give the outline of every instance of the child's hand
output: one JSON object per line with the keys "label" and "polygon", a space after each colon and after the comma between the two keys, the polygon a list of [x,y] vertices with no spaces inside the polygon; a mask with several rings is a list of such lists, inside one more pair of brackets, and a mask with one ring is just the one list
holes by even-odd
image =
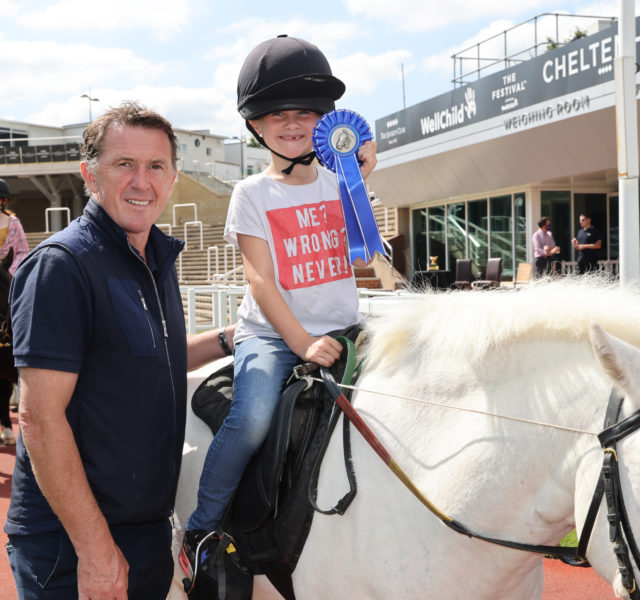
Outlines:
{"label": "child's hand", "polygon": [[327,335],[319,337],[309,336],[305,347],[299,355],[306,361],[313,362],[326,367],[331,366],[340,356],[342,349],[342,345],[338,341]]}
{"label": "child's hand", "polygon": [[363,179],[366,179],[376,166],[377,162],[376,154],[377,146],[377,142],[369,140],[361,146],[358,152],[358,158],[363,163],[360,168]]}

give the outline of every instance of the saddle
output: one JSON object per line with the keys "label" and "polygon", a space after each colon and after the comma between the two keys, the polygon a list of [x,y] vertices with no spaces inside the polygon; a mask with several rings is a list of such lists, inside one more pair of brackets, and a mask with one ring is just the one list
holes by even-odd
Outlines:
{"label": "saddle", "polygon": [[[309,495],[316,488],[311,476],[317,473],[322,456],[339,415],[339,411],[322,383],[297,378],[292,375],[285,386],[274,416],[268,436],[260,451],[251,460],[222,522],[223,529],[233,536],[236,548],[244,565],[254,574],[265,574],[286,600],[295,600],[291,579],[291,575],[301,554],[312,523],[315,499]],[[233,387],[233,364],[211,374],[196,390],[192,399],[193,412],[205,421],[215,435],[231,406]],[[347,364],[347,353],[343,351],[343,356],[330,369],[335,379],[341,380]],[[359,325],[340,333],[353,342],[360,331]],[[339,512],[343,512],[355,494],[355,478],[352,489]],[[246,598],[252,597],[249,589]]]}

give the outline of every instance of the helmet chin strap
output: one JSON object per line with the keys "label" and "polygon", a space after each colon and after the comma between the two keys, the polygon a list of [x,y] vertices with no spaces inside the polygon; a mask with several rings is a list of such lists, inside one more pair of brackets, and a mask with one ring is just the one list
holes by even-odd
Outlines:
{"label": "helmet chin strap", "polygon": [[280,172],[286,175],[290,175],[293,169],[296,164],[310,165],[316,156],[315,151],[311,151],[310,153],[293,158],[293,159],[280,154],[269,148],[269,150],[281,158],[292,162],[290,165],[284,169]]}
{"label": "helmet chin strap", "polygon": [[274,154],[283,159],[292,162],[289,166],[281,170],[281,174],[290,175],[296,164],[310,165],[316,157],[315,151],[312,151],[306,154],[293,158],[288,157],[281,154],[270,148],[266,143],[261,135],[256,131],[247,119],[246,124],[247,127],[259,143],[269,150]]}

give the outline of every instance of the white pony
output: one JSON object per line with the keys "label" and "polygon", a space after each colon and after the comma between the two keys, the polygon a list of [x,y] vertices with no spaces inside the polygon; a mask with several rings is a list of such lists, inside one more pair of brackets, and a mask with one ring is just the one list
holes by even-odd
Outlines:
{"label": "white pony", "polygon": [[[634,348],[640,346],[640,295],[590,278],[537,284],[520,291],[426,293],[420,301],[406,303],[392,314],[370,320],[366,367],[352,404],[418,488],[438,509],[478,533],[495,538],[553,546],[576,526],[580,532],[601,469],[603,452],[595,434],[600,433],[612,384],[625,395],[621,419],[640,408],[640,352]],[[483,600],[532,600],[542,595],[543,572],[541,555],[505,548],[457,534],[443,524],[398,480],[354,429],[351,443],[359,493],[344,516],[315,515],[308,539],[292,578],[297,598],[304,600],[368,598],[448,600],[457,596]],[[633,532],[640,538],[640,431],[618,442],[621,485]],[[610,583],[618,597],[627,598],[608,537],[605,505],[600,510],[587,552],[591,565]],[[318,505],[329,508],[347,491],[341,435],[334,435],[322,465],[318,488]],[[198,476],[185,470],[181,478],[176,509],[180,520],[186,518],[185,504],[194,503]],[[607,335],[593,321],[630,345]],[[192,440],[192,420],[188,421],[187,440]]]}

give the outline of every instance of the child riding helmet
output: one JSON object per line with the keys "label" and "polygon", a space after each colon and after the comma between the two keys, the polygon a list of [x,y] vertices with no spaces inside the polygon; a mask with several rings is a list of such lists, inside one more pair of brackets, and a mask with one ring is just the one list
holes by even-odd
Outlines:
{"label": "child riding helmet", "polygon": [[[343,95],[345,90],[344,83],[332,75],[331,69],[325,56],[316,46],[301,39],[281,35],[275,38],[265,41],[252,50],[246,59],[240,71],[237,88],[237,107],[240,114],[246,121],[246,126],[262,145],[268,147],[264,140],[249,123],[249,119],[255,120],[273,112],[285,110],[308,110],[322,115],[335,109],[335,101]],[[277,156],[291,161],[291,165],[281,172],[289,175],[296,164],[310,164],[315,156],[314,152],[293,158],[284,156],[268,148]]]}

